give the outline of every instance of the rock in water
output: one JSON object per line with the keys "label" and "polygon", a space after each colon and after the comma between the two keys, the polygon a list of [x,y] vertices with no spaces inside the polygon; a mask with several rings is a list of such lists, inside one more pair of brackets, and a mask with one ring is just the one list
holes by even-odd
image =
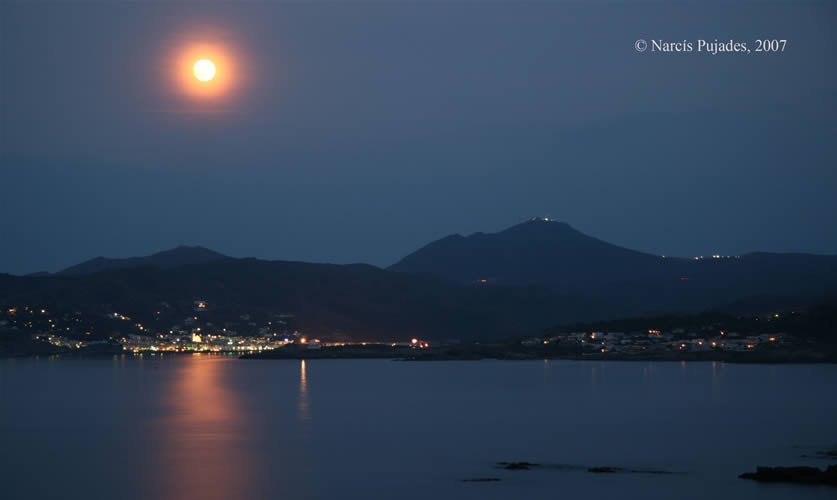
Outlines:
{"label": "rock in water", "polygon": [[623,471],[625,470],[621,468],[602,466],[598,467],[592,467],[588,469],[588,472],[595,473],[614,473]]}
{"label": "rock in water", "polygon": [[536,467],[540,464],[525,462],[499,462],[498,465],[502,468],[508,470],[529,470],[534,467]]}
{"label": "rock in water", "polygon": [[807,484],[820,484],[837,486],[837,465],[830,465],[824,471],[814,467],[803,466],[785,467],[758,467],[755,473],[744,473],[738,477],[744,479],[749,479],[761,482],[773,482]]}

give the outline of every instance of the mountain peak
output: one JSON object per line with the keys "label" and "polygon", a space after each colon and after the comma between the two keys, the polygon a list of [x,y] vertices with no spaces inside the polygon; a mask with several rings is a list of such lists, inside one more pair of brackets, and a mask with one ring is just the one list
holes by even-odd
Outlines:
{"label": "mountain peak", "polygon": [[117,269],[123,269],[144,266],[149,266],[161,268],[173,268],[187,265],[205,263],[228,258],[227,256],[201,246],[186,246],[182,245],[171,249],[160,251],[148,256],[124,258],[108,258],[100,256],[62,270],[57,274],[66,275],[73,275],[88,274]]}
{"label": "mountain peak", "polygon": [[568,225],[564,222],[558,221],[557,219],[547,216],[536,216],[525,220],[517,225],[522,225],[536,223],[534,224],[543,223],[548,223]]}
{"label": "mountain peak", "polygon": [[226,256],[205,247],[199,246],[178,245],[177,247],[152,254],[147,258],[156,259],[181,258],[203,258],[216,259],[225,258]]}
{"label": "mountain peak", "polygon": [[535,217],[496,233],[476,233],[466,237],[449,237],[438,240],[409,255],[390,268],[396,271],[431,274],[467,283],[488,282],[513,285],[547,283],[589,283],[594,275],[612,276],[618,274],[619,269],[635,270],[658,262],[659,257],[620,247],[582,233],[568,224],[549,217]]}
{"label": "mountain peak", "polygon": [[570,230],[575,232],[579,232],[567,223],[550,217],[532,217],[534,218],[527,219],[500,232],[500,234],[509,232],[537,230],[540,231]]}

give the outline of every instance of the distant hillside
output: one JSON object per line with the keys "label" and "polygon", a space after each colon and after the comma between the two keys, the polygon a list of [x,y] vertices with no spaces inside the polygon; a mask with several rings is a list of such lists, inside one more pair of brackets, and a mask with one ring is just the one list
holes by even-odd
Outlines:
{"label": "distant hillside", "polygon": [[564,293],[619,305],[635,314],[676,311],[696,311],[735,302],[744,302],[755,296],[772,297],[774,302],[805,301],[837,291],[837,256],[758,253],[726,258],[666,258],[623,248],[583,234],[567,224],[543,219],[535,219],[494,234],[477,233],[467,237],[452,235],[431,243],[404,258],[389,269],[396,271],[432,275],[465,284],[482,285],[540,285]]}
{"label": "distant hillside", "polygon": [[149,256],[125,258],[120,259],[116,258],[97,257],[70,267],[58,272],[59,275],[76,275],[96,273],[109,270],[124,269],[145,266],[157,267],[165,269],[194,264],[201,264],[228,258],[224,255],[200,246],[180,246],[173,249],[159,252]]}
{"label": "distant hillside", "polygon": [[[814,303],[837,292],[837,256],[755,253],[730,258],[665,258],[616,246],[584,234],[564,223],[538,219],[496,233],[446,237],[414,252],[388,270],[366,265],[334,265],[230,258],[202,247],[182,247],[145,257],[125,259],[94,259],[52,275],[0,276],[0,306],[44,308],[72,316],[78,311],[96,335],[139,330],[139,325],[168,330],[198,313],[202,324],[256,334],[263,326],[278,324],[313,334],[358,339],[455,338],[466,340],[506,338],[569,322],[714,310],[746,313]],[[196,312],[196,301],[207,301],[211,307]],[[111,319],[116,312],[132,319],[119,322]]]}
{"label": "distant hillside", "polygon": [[[388,271],[366,265],[337,265],[227,258],[207,263],[170,268],[150,267],[108,270],[90,274],[25,277],[0,275],[0,304],[83,312],[86,317],[118,312],[133,318],[123,326],[139,323],[167,330],[171,324],[193,315],[194,300],[208,301],[210,308],[201,318],[216,324],[240,323],[243,316],[268,317],[282,313],[293,315],[295,327],[312,334],[329,335],[337,333],[353,339],[408,339],[413,336],[431,339],[486,339],[521,334],[561,322],[596,318],[603,314],[597,305],[537,287],[508,287],[474,288],[427,276],[416,276]],[[108,328],[120,328],[121,324],[111,321]]]}

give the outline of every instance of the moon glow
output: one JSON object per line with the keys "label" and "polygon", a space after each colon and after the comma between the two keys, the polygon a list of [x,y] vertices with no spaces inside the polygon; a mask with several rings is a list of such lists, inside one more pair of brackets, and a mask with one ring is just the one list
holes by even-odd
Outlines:
{"label": "moon glow", "polygon": [[189,38],[166,44],[167,71],[166,76],[172,92],[180,98],[182,104],[201,106],[203,110],[208,106],[229,108],[241,99],[251,81],[252,66],[243,40],[219,30],[210,31],[191,28]]}

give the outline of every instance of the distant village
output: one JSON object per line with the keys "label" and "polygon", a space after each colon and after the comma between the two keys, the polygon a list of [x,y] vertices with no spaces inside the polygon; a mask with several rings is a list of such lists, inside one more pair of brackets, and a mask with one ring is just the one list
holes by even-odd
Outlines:
{"label": "distant village", "polygon": [[[189,353],[202,352],[252,354],[293,346],[285,351],[315,356],[320,349],[345,347],[362,357],[364,345],[376,349],[392,347],[402,355],[421,357],[412,349],[426,350],[425,358],[449,349],[461,356],[464,350],[471,355],[513,357],[584,356],[626,358],[689,356],[693,353],[723,353],[760,352],[812,348],[811,340],[779,329],[794,316],[781,317],[778,312],[766,316],[740,318],[712,316],[700,324],[692,315],[680,326],[675,326],[678,317],[638,318],[554,328],[536,336],[470,343],[452,339],[435,339],[413,338],[395,342],[385,339],[358,339],[344,335],[318,336],[307,334],[298,327],[294,313],[217,313],[209,301],[197,299],[177,307],[162,302],[141,321],[125,311],[105,310],[100,312],[60,311],[29,305],[2,305],[0,312],[0,341],[6,341],[5,350],[14,353],[56,353],[72,351],[83,353]],[[31,344],[10,349],[8,339],[24,339]],[[379,350],[375,355],[384,356]]]}
{"label": "distant village", "polygon": [[117,311],[91,315],[77,311],[57,313],[49,309],[31,306],[4,306],[0,312],[0,336],[21,336],[65,350],[91,352],[171,353],[210,352],[250,353],[275,349],[291,345],[313,352],[324,347],[376,344],[423,349],[430,347],[430,342],[416,338],[400,342],[354,342],[338,335],[322,340],[293,328],[294,313],[280,313],[271,315],[241,314],[233,322],[228,318],[218,324],[205,318],[212,310],[208,301],[195,299],[191,313],[172,324],[160,325],[160,318],[170,306],[163,302],[154,314],[155,319],[149,322],[138,321],[127,314]]}
{"label": "distant village", "polygon": [[520,344],[527,347],[557,344],[563,347],[575,347],[585,352],[636,354],[659,352],[686,351],[700,352],[721,351],[743,352],[757,349],[764,345],[783,346],[787,335],[766,333],[758,334],[743,334],[736,332],[719,331],[708,325],[703,332],[688,331],[684,328],[676,328],[669,331],[654,329],[633,332],[603,331],[561,333],[547,337],[534,337],[523,339]]}

